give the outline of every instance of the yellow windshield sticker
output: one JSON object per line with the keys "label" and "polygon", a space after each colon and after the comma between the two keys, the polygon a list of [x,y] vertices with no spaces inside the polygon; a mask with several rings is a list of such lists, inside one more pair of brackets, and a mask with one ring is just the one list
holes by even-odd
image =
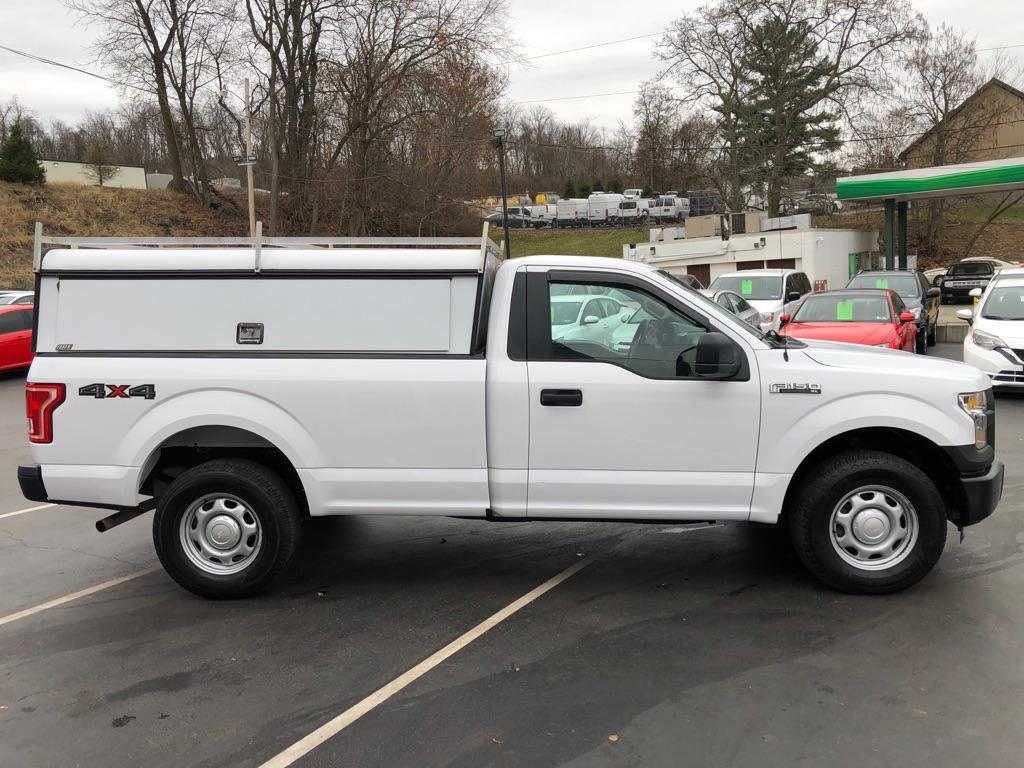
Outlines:
{"label": "yellow windshield sticker", "polygon": [[746,279],[741,281],[741,294],[744,296],[751,296],[753,292],[753,285],[752,280]]}
{"label": "yellow windshield sticker", "polygon": [[853,300],[848,301],[839,301],[836,305],[836,321],[853,321]]}

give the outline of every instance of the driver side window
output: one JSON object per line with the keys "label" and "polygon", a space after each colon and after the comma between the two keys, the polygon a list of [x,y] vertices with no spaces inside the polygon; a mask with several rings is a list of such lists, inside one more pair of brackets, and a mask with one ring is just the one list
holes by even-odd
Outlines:
{"label": "driver side window", "polygon": [[566,324],[565,318],[574,313],[564,306],[571,298],[587,292],[582,284],[549,282],[547,299],[550,321],[548,328],[551,356],[557,360],[593,360],[617,364],[641,376],[661,379],[693,377],[697,344],[708,331],[703,324],[648,293],[626,286],[591,286],[608,293],[615,292],[616,299],[624,308],[611,323],[574,326]]}

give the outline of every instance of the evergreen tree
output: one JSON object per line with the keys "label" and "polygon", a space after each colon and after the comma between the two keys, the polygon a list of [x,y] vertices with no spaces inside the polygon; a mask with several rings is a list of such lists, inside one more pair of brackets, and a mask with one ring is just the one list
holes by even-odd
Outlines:
{"label": "evergreen tree", "polygon": [[606,191],[603,182],[599,179],[595,179],[591,186],[591,191],[599,191],[603,192]]}
{"label": "evergreen tree", "polygon": [[622,181],[619,177],[615,177],[608,181],[608,185],[609,187],[607,191],[613,193],[622,194],[624,186]]}
{"label": "evergreen tree", "polygon": [[12,127],[7,139],[0,148],[0,180],[10,182],[33,183],[45,183],[45,171],[28,139],[24,134],[19,123]]}
{"label": "evergreen tree", "polygon": [[588,198],[593,188],[590,185],[582,184],[577,187],[576,191],[579,198]]}
{"label": "evergreen tree", "polygon": [[566,181],[562,191],[561,199],[571,199],[576,197],[576,188],[572,179],[568,178]]}
{"label": "evergreen tree", "polygon": [[745,156],[751,170],[749,182],[766,190],[768,211],[777,211],[785,183],[790,179],[814,172],[823,156],[839,148],[838,114],[825,108],[832,93],[830,62],[819,54],[819,43],[810,24],[770,17],[750,30],[743,68],[746,98],[737,116],[737,121]]}

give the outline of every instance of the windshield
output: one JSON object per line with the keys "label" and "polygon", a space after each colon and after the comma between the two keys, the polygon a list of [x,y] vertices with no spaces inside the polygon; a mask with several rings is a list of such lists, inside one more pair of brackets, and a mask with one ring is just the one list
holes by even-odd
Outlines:
{"label": "windshield", "polygon": [[1024,320],[1024,284],[1019,285],[1005,286],[996,285],[990,292],[981,311],[981,316],[986,319],[999,320]]}
{"label": "windshield", "polygon": [[[710,298],[694,288],[678,277],[663,270],[658,270],[659,274],[681,287],[696,301],[703,303],[707,307],[713,308],[714,312],[727,314],[740,328],[773,347],[780,349],[787,346],[792,347],[807,346],[795,339],[780,336],[774,331],[766,334],[756,327],[749,324],[726,310]],[[637,313],[626,322],[638,322],[644,318]]]}
{"label": "windshield", "polygon": [[574,323],[578,316],[582,302],[570,301],[561,301],[559,302],[551,302],[551,321],[552,325],[562,325]]}
{"label": "windshield", "polygon": [[749,275],[737,274],[718,277],[709,288],[713,291],[727,290],[740,294],[745,300],[779,300],[782,296],[782,276]]}
{"label": "windshield", "polygon": [[891,273],[889,274],[869,274],[856,276],[848,284],[847,288],[858,288],[891,289],[904,298],[917,298],[921,297],[920,283],[916,275],[908,273]]}
{"label": "windshield", "polygon": [[949,270],[947,274],[950,276],[986,276],[994,273],[994,267],[990,262],[961,262],[953,265]]}
{"label": "windshield", "polygon": [[794,322],[814,323],[819,322],[835,323],[840,322],[865,322],[892,323],[891,314],[888,298],[880,295],[868,296],[857,296],[848,294],[831,296],[824,295],[808,296],[799,307],[793,319]]}
{"label": "windshield", "polygon": [[0,295],[0,305],[8,305],[13,303],[18,297],[17,295]]}
{"label": "windshield", "polygon": [[620,208],[625,210],[634,209],[638,206],[636,202],[620,202]]}

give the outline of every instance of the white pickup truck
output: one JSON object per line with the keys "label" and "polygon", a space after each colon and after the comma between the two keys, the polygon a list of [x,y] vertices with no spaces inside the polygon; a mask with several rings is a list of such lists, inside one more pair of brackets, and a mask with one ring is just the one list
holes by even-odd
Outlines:
{"label": "white pickup truck", "polygon": [[[243,596],[263,587],[290,562],[306,515],[452,515],[496,521],[784,521],[801,560],[825,584],[849,592],[888,593],[916,583],[944,551],[948,521],[962,528],[990,516],[1002,495],[1003,466],[994,457],[994,402],[987,377],[967,365],[891,351],[830,343],[805,343],[759,332],[670,276],[632,261],[541,255],[504,262],[485,232],[483,240],[218,241],[191,248],[168,242],[54,239],[37,243],[36,355],[26,387],[33,464],[17,471],[28,499],[116,510],[97,525],[102,531],[152,509],[154,545],[166,571],[186,589],[207,597]],[[562,340],[553,332],[553,296],[588,298],[606,294],[635,310],[621,313],[622,333]]]}

